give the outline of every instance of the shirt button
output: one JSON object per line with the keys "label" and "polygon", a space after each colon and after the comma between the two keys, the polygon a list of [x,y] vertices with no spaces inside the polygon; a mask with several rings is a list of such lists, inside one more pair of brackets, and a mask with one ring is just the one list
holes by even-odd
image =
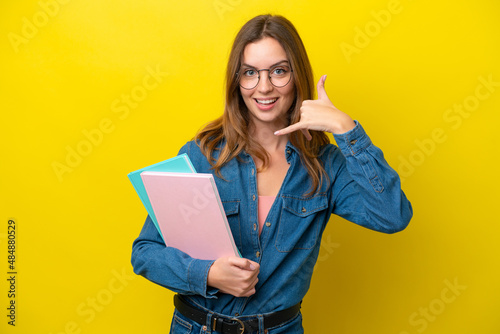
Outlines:
{"label": "shirt button", "polygon": [[350,143],[352,145],[356,144],[357,140],[351,140]]}
{"label": "shirt button", "polygon": [[288,148],[286,151],[287,154],[290,154],[291,152],[290,148],[289,150]]}
{"label": "shirt button", "polygon": [[254,194],[252,197],[252,198],[255,202],[256,197]]}
{"label": "shirt button", "polygon": [[235,313],[235,317],[238,317],[240,314],[239,313]]}
{"label": "shirt button", "polygon": [[259,258],[261,254],[258,250],[256,253],[256,257]]}
{"label": "shirt button", "polygon": [[251,174],[254,175],[254,171],[255,172],[253,168],[252,167]]}
{"label": "shirt button", "polygon": [[271,225],[271,223],[270,222],[266,222],[265,226],[266,225],[268,227],[272,226]]}
{"label": "shirt button", "polygon": [[304,213],[307,211],[304,206],[301,211]]}
{"label": "shirt button", "polygon": [[257,224],[254,223],[253,226],[254,232],[257,228]]}

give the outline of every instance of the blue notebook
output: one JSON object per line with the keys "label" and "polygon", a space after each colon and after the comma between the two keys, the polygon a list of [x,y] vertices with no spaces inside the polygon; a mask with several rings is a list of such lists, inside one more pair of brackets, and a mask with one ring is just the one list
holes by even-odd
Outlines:
{"label": "blue notebook", "polygon": [[180,155],[159,163],[139,169],[128,174],[128,176],[148,213],[161,236],[162,234],[160,229],[150,201],[140,174],[145,171],[156,172],[168,172],[191,173],[197,173],[188,156],[185,153]]}

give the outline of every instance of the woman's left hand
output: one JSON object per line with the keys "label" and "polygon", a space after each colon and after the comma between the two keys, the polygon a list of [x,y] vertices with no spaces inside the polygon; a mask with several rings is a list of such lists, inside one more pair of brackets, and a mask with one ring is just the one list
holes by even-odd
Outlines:
{"label": "woman's left hand", "polygon": [[351,117],[345,113],[337,109],[330,100],[325,90],[324,86],[326,79],[326,75],[322,76],[317,85],[318,96],[317,100],[304,100],[300,109],[301,113],[300,120],[296,123],[275,132],[275,135],[284,135],[299,130],[303,132],[307,140],[311,140],[312,137],[308,130],[324,131],[333,133],[334,134],[342,134],[354,128],[355,124]]}

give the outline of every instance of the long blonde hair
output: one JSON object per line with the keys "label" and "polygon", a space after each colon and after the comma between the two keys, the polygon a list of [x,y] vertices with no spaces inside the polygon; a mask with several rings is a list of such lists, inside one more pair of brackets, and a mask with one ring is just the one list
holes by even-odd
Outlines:
{"label": "long blonde hair", "polygon": [[[249,112],[240,93],[238,76],[243,52],[247,44],[258,41],[265,37],[270,37],[276,39],[284,49],[291,64],[293,79],[295,85],[296,97],[290,108],[288,122],[292,124],[300,121],[300,108],[303,101],[312,99],[314,94],[314,86],[312,70],[305,48],[299,35],[292,23],[284,17],[276,15],[261,15],[250,20],[241,28],[234,41],[227,66],[225,88],[226,86],[225,108],[222,116],[211,122],[198,132],[195,138],[202,152],[207,158],[218,176],[222,177],[220,170],[227,162],[236,157],[244,150],[250,155],[260,159],[263,163],[259,171],[268,167],[270,157],[268,153],[249,133]],[[312,186],[309,195],[318,189],[326,176],[325,170],[317,157],[321,147],[330,142],[324,131],[310,131],[313,140],[308,141],[300,130],[289,135],[290,142],[299,150],[301,160],[312,180]],[[215,150],[221,150],[218,159],[214,158]]]}

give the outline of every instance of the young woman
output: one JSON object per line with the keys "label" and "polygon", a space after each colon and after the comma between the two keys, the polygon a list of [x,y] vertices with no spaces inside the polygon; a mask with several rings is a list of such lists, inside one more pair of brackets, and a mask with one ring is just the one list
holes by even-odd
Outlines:
{"label": "young woman", "polygon": [[[314,89],[312,70],[303,44],[293,24],[281,16],[264,15],[253,18],[242,27],[233,44],[226,72],[226,103],[223,115],[204,127],[193,140],[182,147],[179,153],[187,153],[198,172],[214,174],[219,192],[235,242],[242,256],[220,258],[213,261],[195,259],[174,248],[166,247],[149,217],[133,245],[132,262],[135,272],[158,284],[178,293],[174,299],[176,309],[172,318],[171,333],[303,333],[300,304],[309,287],[314,265],[319,253],[321,236],[332,212],[366,228],[386,233],[392,233],[404,230],[412,216],[412,208],[401,189],[398,175],[386,162],[380,149],[374,146],[359,123],[333,105],[324,88],[326,76],[321,77],[317,85],[317,99],[313,99]],[[333,133],[338,146],[331,145],[325,132]]]}

